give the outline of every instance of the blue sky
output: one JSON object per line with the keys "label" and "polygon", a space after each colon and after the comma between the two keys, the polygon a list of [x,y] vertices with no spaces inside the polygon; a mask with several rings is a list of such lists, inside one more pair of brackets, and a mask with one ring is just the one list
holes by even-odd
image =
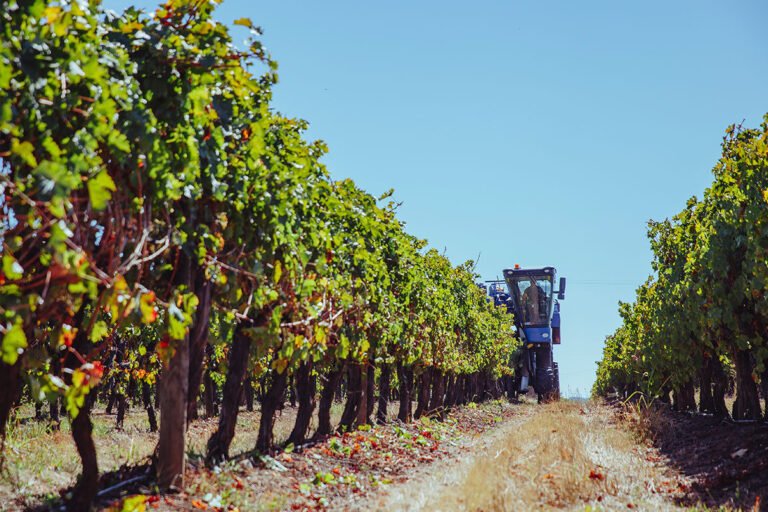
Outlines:
{"label": "blue sky", "polygon": [[[563,344],[556,349],[564,392],[588,394],[605,337],[618,326],[617,301],[633,299],[634,290],[650,272],[650,254],[645,234],[647,220],[667,217],[682,209],[688,196],[700,194],[709,183],[724,129],[733,122],[756,126],[767,111],[768,4],[762,1],[590,2],[433,1],[351,2],[225,0],[216,17],[226,23],[245,15],[264,28],[263,40],[281,67],[273,105],[282,112],[311,122],[310,137],[324,139],[331,149],[326,161],[334,177],[351,177],[374,195],[393,187],[409,231],[428,240],[457,263],[481,255],[477,270],[488,279],[516,263],[531,267],[551,265],[569,279],[567,297],[562,306]],[[118,10],[132,3],[149,9],[159,2],[107,0],[104,5]]]}

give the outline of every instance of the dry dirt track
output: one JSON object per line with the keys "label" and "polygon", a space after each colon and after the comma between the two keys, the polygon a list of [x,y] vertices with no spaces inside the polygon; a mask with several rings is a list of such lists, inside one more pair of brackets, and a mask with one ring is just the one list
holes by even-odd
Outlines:
{"label": "dry dirt track", "polygon": [[638,443],[623,425],[617,425],[615,412],[605,405],[571,402],[561,402],[542,406],[522,406],[527,410],[494,432],[480,437],[462,457],[432,465],[406,483],[393,487],[371,504],[370,508],[381,510],[483,510],[625,510],[678,510],[675,500],[684,494],[689,485],[686,479],[666,466],[655,450]]}

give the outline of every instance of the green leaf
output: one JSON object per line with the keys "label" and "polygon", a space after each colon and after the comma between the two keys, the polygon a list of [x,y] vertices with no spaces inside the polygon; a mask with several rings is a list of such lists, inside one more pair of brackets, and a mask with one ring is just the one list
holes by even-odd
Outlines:
{"label": "green leaf", "polygon": [[2,271],[6,278],[12,280],[16,280],[21,278],[24,270],[14,257],[9,254],[4,254],[2,258]]}
{"label": "green leaf", "polygon": [[91,205],[95,210],[103,210],[112,196],[112,192],[116,191],[116,187],[114,182],[110,176],[106,171],[101,171],[95,176],[90,178],[87,182],[87,184]]}
{"label": "green leaf", "polygon": [[53,159],[59,159],[61,156],[61,150],[54,140],[49,137],[42,140],[42,145]]}
{"label": "green leaf", "polygon": [[34,155],[34,147],[29,141],[20,142],[14,137],[11,142],[11,152],[19,157],[28,165],[35,168],[37,165],[37,161]]}
{"label": "green leaf", "polygon": [[108,334],[109,328],[106,322],[102,320],[95,322],[95,323],[92,329],[89,339],[95,343],[99,341]]}
{"label": "green leaf", "polygon": [[17,361],[19,356],[28,345],[26,336],[22,328],[21,322],[17,321],[13,326],[9,328],[3,337],[1,350],[3,362],[9,365],[14,365]]}
{"label": "green leaf", "polygon": [[70,293],[75,294],[82,294],[87,293],[88,289],[83,281],[78,281],[68,285],[67,288]]}
{"label": "green leaf", "polygon": [[67,389],[65,393],[65,406],[72,419],[76,418],[85,402],[85,399],[90,390],[90,387],[87,382],[87,376],[82,370],[78,369],[72,373],[72,383]]}
{"label": "green leaf", "polygon": [[[178,340],[184,339],[192,322],[193,316],[199,301],[197,297],[194,293],[186,293],[179,296],[168,306],[167,323],[168,333],[171,338]],[[176,305],[177,299],[181,299],[181,308]]]}
{"label": "green leaf", "polygon": [[236,25],[243,26],[249,28],[253,28],[253,24],[251,20],[248,18],[244,17],[242,18],[237,19],[233,22],[235,26]]}
{"label": "green leaf", "polygon": [[13,73],[13,68],[10,66],[5,64],[4,62],[0,61],[0,89],[6,90],[9,87],[11,78]]}
{"label": "green leaf", "polygon": [[168,333],[171,338],[178,340],[184,339],[186,332],[186,324],[183,311],[174,304],[171,304],[168,309]]}
{"label": "green leaf", "polygon": [[301,289],[301,295],[305,297],[311,295],[314,290],[316,286],[316,281],[311,279],[307,279],[303,281]]}
{"label": "green leaf", "polygon": [[139,301],[141,315],[143,323],[152,323],[157,319],[158,313],[155,304],[155,293],[151,291],[145,294],[142,294]]}
{"label": "green leaf", "polygon": [[131,149],[128,140],[125,135],[117,131],[111,131],[108,137],[109,143],[119,150],[125,153],[130,153]]}
{"label": "green leaf", "polygon": [[137,495],[131,496],[124,499],[120,512],[142,512],[146,510],[147,505],[146,505],[148,498],[144,495],[139,494]]}
{"label": "green leaf", "polygon": [[[8,285],[0,286],[0,296],[21,296],[21,291],[18,285],[12,284],[14,285]],[[31,297],[35,294],[31,294],[29,296]]]}

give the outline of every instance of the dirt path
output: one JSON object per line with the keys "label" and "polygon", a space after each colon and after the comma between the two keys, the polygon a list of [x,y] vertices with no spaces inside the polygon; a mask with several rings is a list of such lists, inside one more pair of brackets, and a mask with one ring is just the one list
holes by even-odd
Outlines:
{"label": "dirt path", "polygon": [[686,479],[665,465],[654,449],[641,446],[626,429],[616,424],[614,411],[603,405],[569,402],[562,402],[537,407],[508,421],[504,426],[478,440],[459,458],[431,466],[406,483],[388,488],[387,493],[372,504],[372,508],[383,510],[476,510],[588,509],[619,510],[629,509],[652,510],[677,510],[675,501],[683,495],[689,484]]}

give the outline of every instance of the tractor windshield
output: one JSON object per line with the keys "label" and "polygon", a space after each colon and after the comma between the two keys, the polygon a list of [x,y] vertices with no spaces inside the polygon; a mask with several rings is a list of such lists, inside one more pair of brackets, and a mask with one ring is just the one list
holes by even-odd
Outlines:
{"label": "tractor windshield", "polygon": [[553,289],[551,276],[540,275],[542,276],[516,276],[508,280],[514,296],[516,304],[516,312],[522,325],[527,326],[545,326],[549,324],[551,302]]}

